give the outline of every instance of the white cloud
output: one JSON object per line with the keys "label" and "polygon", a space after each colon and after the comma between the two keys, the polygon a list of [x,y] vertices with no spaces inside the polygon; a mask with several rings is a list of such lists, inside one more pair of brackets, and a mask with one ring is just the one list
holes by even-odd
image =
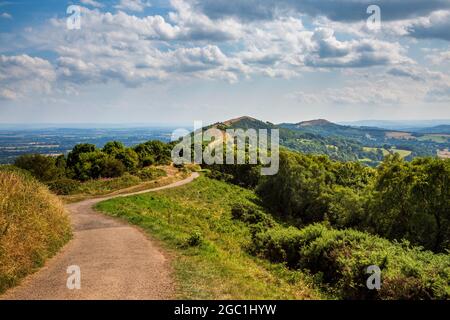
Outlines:
{"label": "white cloud", "polygon": [[318,17],[323,16],[334,21],[352,22],[366,20],[368,16],[366,11],[368,7],[373,4],[378,5],[381,9],[383,20],[389,21],[396,20],[401,20],[425,16],[434,11],[441,9],[446,9],[450,8],[450,0],[379,0],[375,1],[371,0],[279,0],[201,0],[187,0],[195,4],[196,9],[215,19],[232,16],[248,21],[251,20],[271,20],[280,15],[286,15],[297,16],[300,14],[306,14],[312,17]]}
{"label": "white cloud", "polygon": [[12,19],[12,15],[8,13],[5,12],[0,14],[0,18],[8,19]]}
{"label": "white cloud", "polygon": [[114,7],[121,10],[130,11],[142,12],[145,8],[150,6],[151,5],[147,2],[143,2],[142,0],[120,0],[119,4]]}
{"label": "white cloud", "polygon": [[97,1],[93,0],[80,0],[81,3],[86,5],[91,6],[97,8],[101,8],[105,6],[101,3]]}
{"label": "white cloud", "polygon": [[334,35],[334,31],[330,29],[322,29],[318,28],[312,37],[315,47],[311,55],[307,57],[306,64],[315,67],[342,68],[352,67],[353,68],[367,67],[381,65],[392,65],[412,62],[412,60],[406,57],[406,53],[402,46],[398,43],[394,43],[373,39],[357,39],[346,41],[338,41]]}
{"label": "white cloud", "polygon": [[56,74],[52,65],[46,60],[35,57],[31,57],[27,55],[11,56],[0,55],[0,99],[15,99],[34,92],[41,93],[49,93],[56,78]]}
{"label": "white cloud", "polygon": [[288,99],[293,99],[303,104],[322,105],[357,105],[361,106],[370,105],[376,106],[385,105],[414,105],[420,102],[433,101],[443,101],[450,97],[450,92],[448,84],[450,81],[450,77],[444,73],[432,71],[418,66],[410,65],[391,68],[385,73],[381,68],[370,73],[358,71],[348,71],[344,73],[347,79],[343,85],[330,88],[325,88],[318,91],[310,91],[300,90],[287,95]]}
{"label": "white cloud", "polygon": [[436,102],[440,103],[445,102],[450,102],[450,85],[446,84],[448,85],[443,85],[439,87],[431,88],[427,93],[425,100],[429,102]]}
{"label": "white cloud", "polygon": [[446,63],[450,63],[450,51],[435,51],[426,55],[425,58],[429,61],[434,65],[440,65]]}
{"label": "white cloud", "polygon": [[421,18],[413,22],[409,25],[406,28],[409,35],[416,38],[432,38],[445,40],[450,41],[450,10],[440,10],[433,13],[426,17]]}
{"label": "white cloud", "polygon": [[335,69],[369,68],[378,66],[395,67],[390,73],[405,74],[405,66],[414,63],[406,55],[406,50],[397,42],[389,42],[378,39],[355,36],[351,39],[336,35],[332,29],[324,27],[307,30],[299,17],[281,17],[271,20],[243,22],[231,17],[214,20],[195,9],[190,2],[183,0],[171,0],[173,10],[165,17],[158,15],[139,17],[120,11],[113,13],[83,7],[82,28],[80,32],[67,30],[65,18],[52,19],[46,25],[31,29],[22,35],[28,42],[23,45],[55,53],[58,57],[53,60],[53,67],[58,79],[58,85],[82,86],[88,84],[116,81],[128,86],[136,87],[151,81],[176,81],[192,78],[225,80],[231,82],[255,76],[292,78],[308,72]]}

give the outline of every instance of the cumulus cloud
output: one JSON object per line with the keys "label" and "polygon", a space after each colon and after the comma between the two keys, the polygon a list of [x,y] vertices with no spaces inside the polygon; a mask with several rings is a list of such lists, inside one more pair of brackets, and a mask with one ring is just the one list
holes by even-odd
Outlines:
{"label": "cumulus cloud", "polygon": [[[450,98],[450,92],[448,84],[450,81],[450,77],[444,73],[433,71],[426,68],[414,65],[390,68],[386,73],[381,68],[372,73],[368,73],[363,71],[348,71],[345,75],[347,79],[343,85],[324,89],[320,91],[309,91],[301,90],[288,94],[287,97],[303,104],[314,105],[375,105],[413,105],[419,102],[443,102]],[[401,81],[397,80],[401,77]]]}
{"label": "cumulus cloud", "polygon": [[306,58],[306,64],[314,67],[345,68],[349,67],[353,68],[368,67],[380,65],[390,65],[413,62],[405,56],[404,50],[399,43],[393,43],[372,39],[368,39],[344,41],[338,41],[334,35],[334,31],[330,29],[323,29],[319,28],[314,34],[312,38],[314,42],[314,49],[311,55]]}
{"label": "cumulus cloud", "polygon": [[434,65],[438,65],[450,62],[450,51],[433,51],[427,54],[426,54],[425,58],[429,61]]}
{"label": "cumulus cloud", "polygon": [[409,35],[416,38],[429,38],[440,39],[450,41],[450,11],[437,11],[428,16],[413,22],[405,28]]}
{"label": "cumulus cloud", "polygon": [[93,0],[80,0],[81,3],[85,5],[91,6],[97,8],[101,8],[105,6],[101,3],[97,1]]}
{"label": "cumulus cloud", "polygon": [[[46,25],[31,29],[22,35],[26,40],[26,46],[54,53],[56,57],[50,65],[59,85],[80,86],[93,83],[105,83],[116,81],[131,87],[136,87],[151,81],[175,81],[193,78],[218,79],[234,82],[253,76],[261,76],[291,78],[315,70],[365,68],[381,66],[389,67],[391,76],[414,78],[420,76],[407,67],[414,63],[407,55],[406,51],[398,42],[389,42],[373,38],[355,36],[350,39],[326,27],[304,26],[301,18],[287,15],[278,16],[271,20],[253,20],[244,22],[233,16],[225,15],[218,20],[199,9],[199,3],[185,0],[171,0],[172,10],[166,15],[152,15],[140,17],[121,11],[114,13],[93,9],[83,8],[82,31],[67,31],[65,18],[53,18]],[[10,92],[5,91],[2,96],[11,96]],[[95,6],[92,0],[84,1]]]}
{"label": "cumulus cloud", "polygon": [[0,55],[0,99],[16,99],[33,92],[42,93],[49,93],[56,78],[56,74],[52,65],[46,60],[36,57],[31,57],[27,55],[10,56]]}
{"label": "cumulus cloud", "polygon": [[142,12],[145,8],[150,6],[150,4],[141,0],[120,0],[119,4],[114,7],[121,10],[130,11]]}
{"label": "cumulus cloud", "polygon": [[368,16],[366,11],[369,6],[375,4],[381,8],[383,20],[398,20],[427,15],[432,12],[441,9],[450,8],[450,0],[379,0],[375,1],[371,0],[344,0],[340,1],[330,0],[244,0],[189,0],[194,3],[198,9],[214,19],[218,19],[228,16],[233,16],[245,20],[268,19],[272,19],[278,15],[290,13],[292,15],[305,14],[316,17],[323,16],[335,21],[351,21],[366,20]]}
{"label": "cumulus cloud", "polygon": [[430,89],[427,93],[426,97],[426,101],[431,102],[450,102],[450,87],[449,85],[445,85],[440,87]]}
{"label": "cumulus cloud", "polygon": [[288,97],[296,100],[303,104],[310,105],[326,104],[331,105],[339,104],[340,105],[374,105],[397,104],[401,103],[404,98],[404,92],[393,88],[387,88],[381,83],[356,83],[353,85],[340,88],[325,89],[319,93],[314,93],[302,91],[299,91],[289,95]]}

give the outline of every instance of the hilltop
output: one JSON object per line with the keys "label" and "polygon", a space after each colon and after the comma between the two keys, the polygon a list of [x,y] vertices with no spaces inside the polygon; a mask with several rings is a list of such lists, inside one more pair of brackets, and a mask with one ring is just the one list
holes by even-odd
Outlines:
{"label": "hilltop", "polygon": [[271,129],[277,127],[273,123],[267,122],[253,118],[249,116],[240,117],[213,124],[211,127],[215,127],[221,129],[238,129],[236,128],[245,129]]}

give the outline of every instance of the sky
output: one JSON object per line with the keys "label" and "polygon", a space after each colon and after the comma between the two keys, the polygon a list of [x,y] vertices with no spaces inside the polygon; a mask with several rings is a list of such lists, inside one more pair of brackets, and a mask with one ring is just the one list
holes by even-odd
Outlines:
{"label": "sky", "polygon": [[294,122],[322,118],[332,121],[348,121],[368,119],[412,120],[435,119],[450,119],[450,0],[144,0],[84,0],[72,1],[50,0],[0,0],[0,123],[188,123],[197,119],[209,123],[246,115],[272,122]]}

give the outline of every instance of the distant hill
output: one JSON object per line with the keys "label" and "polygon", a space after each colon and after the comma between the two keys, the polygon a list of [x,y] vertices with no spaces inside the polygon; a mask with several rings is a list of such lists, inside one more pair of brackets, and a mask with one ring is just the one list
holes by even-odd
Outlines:
{"label": "distant hill", "polygon": [[[327,155],[333,159],[344,161],[361,161],[368,164],[375,165],[381,161],[386,154],[397,153],[409,159],[418,156],[436,156],[439,150],[445,149],[448,144],[449,138],[444,135],[449,131],[449,126],[444,125],[431,128],[421,129],[423,132],[412,132],[379,128],[378,127],[362,126],[358,127],[333,123],[325,119],[318,119],[293,123],[287,123],[275,124],[263,121],[248,116],[244,116],[213,124],[209,127],[215,127],[222,130],[231,129],[280,129],[280,144],[287,148],[304,153],[320,154]],[[437,137],[435,133],[441,133]]]}
{"label": "distant hill", "polygon": [[339,124],[360,127],[374,127],[392,130],[417,131],[415,129],[434,127],[442,125],[450,125],[450,119],[442,119],[440,120],[403,120],[405,121],[397,120],[392,121],[386,120],[367,120],[355,121],[339,122]]}
{"label": "distant hill", "polygon": [[247,116],[243,116],[238,118],[228,120],[223,122],[219,122],[212,125],[212,127],[216,127],[220,129],[224,129],[228,128],[235,129],[241,128],[242,129],[251,129],[249,128],[258,129],[271,129],[276,127],[275,125],[269,122],[264,122],[260,120]]}
{"label": "distant hill", "polygon": [[323,119],[305,121],[293,124],[285,123],[278,125],[281,127],[289,129],[317,134],[328,137],[331,136],[338,136],[360,140],[361,139],[384,139],[386,136],[386,131],[388,131],[384,129],[365,127],[356,127],[339,125]]}
{"label": "distant hill", "polygon": [[450,134],[450,125],[441,125],[437,126],[425,128],[422,128],[414,130],[414,132],[418,133],[439,134]]}

